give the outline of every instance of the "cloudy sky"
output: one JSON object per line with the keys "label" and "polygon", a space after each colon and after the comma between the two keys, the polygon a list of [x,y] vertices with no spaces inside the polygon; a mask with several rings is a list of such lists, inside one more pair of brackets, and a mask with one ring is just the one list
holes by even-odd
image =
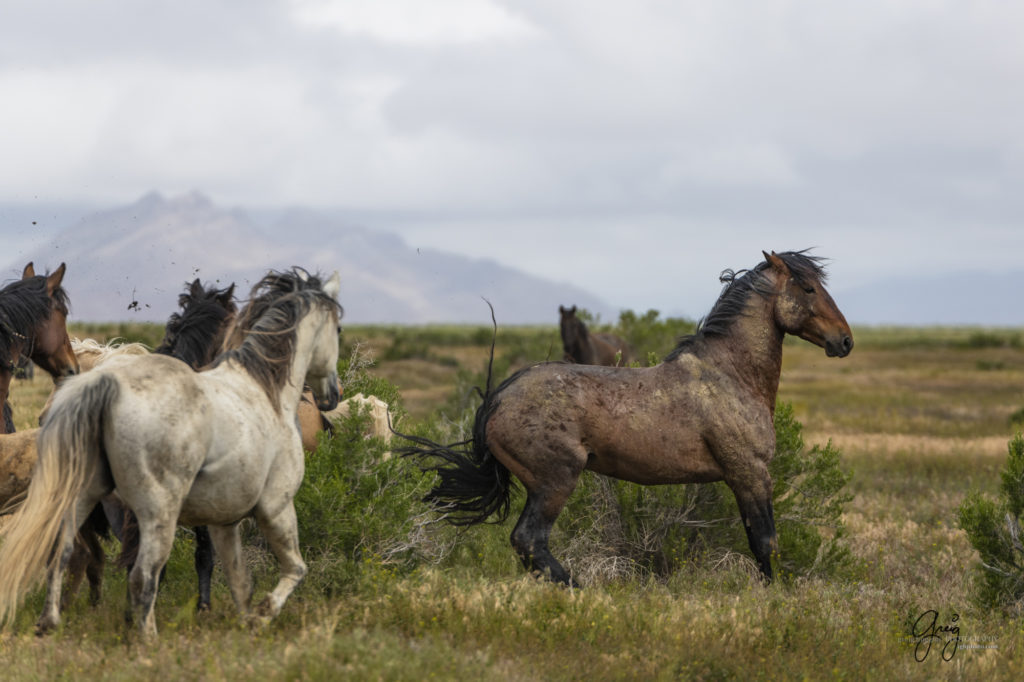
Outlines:
{"label": "cloudy sky", "polygon": [[[963,271],[1002,273],[1021,267],[1024,240],[1024,4],[1004,2],[866,1],[856,3],[612,0],[145,0],[5,0],[0,15],[0,205],[118,207],[154,190],[170,194],[199,189],[221,205],[255,208],[302,206],[350,211],[365,226],[400,232],[410,244],[490,257],[532,273],[582,286],[617,306],[695,315],[706,311],[719,291],[718,271],[753,266],[762,251],[806,248],[831,259],[831,288],[836,293],[896,276]],[[12,211],[0,223],[10,252],[38,239],[22,216]]]}

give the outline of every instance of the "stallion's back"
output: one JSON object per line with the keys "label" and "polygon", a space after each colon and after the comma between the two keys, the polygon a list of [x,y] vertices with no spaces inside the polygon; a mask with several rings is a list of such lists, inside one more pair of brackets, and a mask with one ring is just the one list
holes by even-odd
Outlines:
{"label": "stallion's back", "polygon": [[486,426],[487,444],[496,457],[529,487],[536,468],[571,466],[577,473],[585,468],[614,477],[641,483],[695,482],[721,479],[721,469],[706,448],[703,433],[708,421],[706,404],[696,372],[684,362],[645,368],[629,368],[551,363],[534,366],[512,377],[496,391],[495,406]]}

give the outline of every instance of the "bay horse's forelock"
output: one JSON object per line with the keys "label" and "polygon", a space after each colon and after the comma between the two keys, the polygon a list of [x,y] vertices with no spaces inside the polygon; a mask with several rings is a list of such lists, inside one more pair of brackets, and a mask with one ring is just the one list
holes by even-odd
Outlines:
{"label": "bay horse's forelock", "polygon": [[794,252],[770,255],[754,269],[727,278],[727,287],[695,335],[685,338],[660,366],[639,369],[546,363],[522,369],[486,395],[478,409],[471,441],[444,446],[418,438],[400,454],[437,458],[440,481],[428,496],[455,523],[473,524],[507,508],[512,475],[528,490],[526,504],[512,535],[512,544],[524,566],[562,583],[576,584],[547,547],[552,526],[584,469],[643,484],[725,481],[735,494],[751,550],[766,580],[772,578],[771,555],[777,548],[768,463],[774,453],[773,409],[781,370],[782,340],[785,333],[804,334],[803,325],[827,320],[824,334],[848,352],[852,342],[847,324],[822,285],[823,273],[815,258]]}

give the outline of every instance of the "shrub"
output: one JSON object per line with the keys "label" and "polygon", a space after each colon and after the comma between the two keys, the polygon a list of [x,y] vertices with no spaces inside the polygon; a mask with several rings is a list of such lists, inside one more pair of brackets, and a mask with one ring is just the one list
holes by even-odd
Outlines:
{"label": "shrub", "polygon": [[620,313],[618,331],[634,350],[636,357],[647,359],[650,365],[649,356],[653,355],[659,361],[676,346],[680,338],[695,332],[696,322],[681,318],[671,318],[659,319],[659,311],[651,309],[641,316],[630,310],[625,310]]}
{"label": "shrub", "polygon": [[979,604],[988,607],[1008,607],[1020,610],[1024,605],[1024,546],[1021,535],[1021,519],[1024,512],[1024,439],[1019,432],[1009,443],[1007,461],[1001,473],[1000,499],[994,500],[976,491],[969,494],[958,509],[958,524],[967,534],[972,545],[979,553],[981,561],[975,570],[975,597]]}

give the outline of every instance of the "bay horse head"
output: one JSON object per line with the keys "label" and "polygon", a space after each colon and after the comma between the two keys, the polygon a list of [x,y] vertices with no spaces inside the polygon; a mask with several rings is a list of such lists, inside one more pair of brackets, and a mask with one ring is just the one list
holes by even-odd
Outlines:
{"label": "bay horse head", "polygon": [[6,292],[12,295],[7,301],[12,304],[3,320],[12,327],[21,326],[20,333],[16,331],[14,335],[21,343],[20,352],[53,377],[55,381],[78,373],[79,368],[66,327],[68,312],[68,297],[61,284],[67,268],[63,262],[52,274],[36,275],[31,261],[25,267],[21,281],[8,286],[0,294],[1,298]]}
{"label": "bay horse head", "polygon": [[[61,284],[66,269],[63,263],[54,273],[43,276],[35,274],[32,262],[26,265],[21,279],[10,284],[0,290],[0,401],[6,404],[10,381],[22,357],[27,357],[51,375],[55,382],[79,372],[79,366],[66,330],[68,298]],[[9,420],[4,420],[4,433],[9,430]]]}
{"label": "bay horse head", "polygon": [[829,357],[846,357],[853,348],[852,333],[846,319],[824,286],[825,275],[817,260],[800,252],[780,254],[764,252],[766,269],[775,274],[777,296],[774,309],[775,320],[780,329],[823,348]]}
{"label": "bay horse head", "polygon": [[564,349],[565,359],[577,362],[583,361],[580,355],[581,346],[586,342],[588,334],[586,327],[582,321],[576,317],[577,306],[573,305],[570,309],[559,305],[560,317],[560,331]]}

